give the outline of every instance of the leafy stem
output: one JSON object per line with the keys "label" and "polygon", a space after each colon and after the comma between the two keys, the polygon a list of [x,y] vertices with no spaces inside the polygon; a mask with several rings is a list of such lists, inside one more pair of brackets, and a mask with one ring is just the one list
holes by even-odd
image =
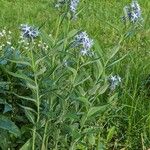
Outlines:
{"label": "leafy stem", "polygon": [[[38,82],[38,78],[36,72],[37,74],[37,69],[34,58],[33,54],[33,50],[31,50],[30,53],[31,60],[31,64],[34,75],[35,90],[32,91],[36,92],[33,94],[36,96],[37,110],[37,118],[36,123],[38,123],[40,118],[40,100],[39,89]],[[33,130],[33,137],[32,150],[36,149],[35,148],[36,133],[36,125]]]}

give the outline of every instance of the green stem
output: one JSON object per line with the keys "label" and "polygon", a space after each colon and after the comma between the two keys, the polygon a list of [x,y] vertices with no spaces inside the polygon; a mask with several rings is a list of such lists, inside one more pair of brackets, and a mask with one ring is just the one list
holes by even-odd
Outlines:
{"label": "green stem", "polygon": [[33,51],[31,49],[31,55],[32,63],[32,67],[34,74],[34,80],[36,88],[36,95],[37,109],[37,123],[39,120],[40,106],[40,101],[39,90],[38,81],[36,73],[36,67],[33,55]]}
{"label": "green stem", "polygon": [[32,146],[32,150],[35,150],[35,145],[36,133],[36,127],[34,127],[33,131],[33,135]]}
{"label": "green stem", "polygon": [[58,23],[55,36],[54,41],[54,46],[56,44],[57,38],[58,35],[61,22],[61,20],[63,19],[59,18],[58,22],[57,25]]}
{"label": "green stem", "polygon": [[[34,81],[36,88],[35,95],[36,95],[37,109],[37,118],[36,123],[40,122],[39,121],[40,116],[39,118],[40,114],[40,101],[39,90],[38,81],[36,73],[36,67],[33,55],[33,53],[32,49],[30,53],[32,65],[32,69],[34,73]],[[33,133],[32,149],[33,150],[35,150],[35,146],[36,134],[36,126],[34,126]]]}
{"label": "green stem", "polygon": [[48,125],[48,120],[45,125],[44,134],[42,142],[42,145],[41,150],[45,150],[46,148],[45,144],[46,144],[45,140],[46,142],[46,136]]}
{"label": "green stem", "polygon": [[66,50],[68,39],[68,35],[70,27],[70,20],[69,18],[66,31],[64,33],[64,40],[65,38],[64,43],[64,48],[62,49]]}

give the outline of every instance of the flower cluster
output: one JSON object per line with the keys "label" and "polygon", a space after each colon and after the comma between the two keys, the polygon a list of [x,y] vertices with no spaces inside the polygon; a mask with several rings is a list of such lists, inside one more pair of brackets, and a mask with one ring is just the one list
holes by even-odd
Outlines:
{"label": "flower cluster", "polygon": [[45,42],[39,41],[38,42],[38,47],[46,51],[47,51],[49,47],[48,46]]}
{"label": "flower cluster", "polygon": [[30,26],[26,24],[21,24],[21,28],[22,34],[21,33],[22,37],[24,37],[29,39],[33,39],[39,36],[39,30],[36,28],[32,26]]}
{"label": "flower cluster", "polygon": [[111,76],[113,75],[111,75],[109,79],[110,85],[110,90],[113,91],[115,90],[118,85],[119,87],[119,85],[121,82],[121,77],[118,75]]}
{"label": "flower cluster", "polygon": [[91,49],[93,45],[93,40],[89,38],[89,37],[86,32],[82,32],[80,33],[77,35],[76,35],[75,39],[75,43],[77,46],[81,46],[82,47],[80,53],[81,51],[81,55],[85,56],[86,55],[91,55],[92,54]]}
{"label": "flower cluster", "polygon": [[14,48],[12,45],[12,32],[8,30],[5,28],[4,29],[3,28],[1,32],[0,30],[0,40],[1,46],[0,44],[0,49],[1,51],[4,47],[8,46],[12,48],[13,50]]}
{"label": "flower cluster", "polygon": [[57,8],[61,8],[62,7],[66,4],[67,4],[69,11],[70,11],[73,18],[76,18],[76,13],[79,2],[79,0],[58,0],[55,6]]}
{"label": "flower cluster", "polygon": [[0,37],[4,37],[6,34],[6,30],[4,28],[0,33]]}
{"label": "flower cluster", "polygon": [[124,8],[124,12],[125,16],[123,16],[123,18],[125,21],[128,20],[132,22],[133,23],[134,23],[140,20],[141,19],[142,19],[141,15],[141,11],[140,6],[137,1],[133,0],[135,1],[131,1],[133,2],[128,6],[125,6]]}
{"label": "flower cluster", "polygon": [[79,0],[71,0],[70,3],[70,10],[74,17],[76,16],[76,12],[78,4],[79,4]]}
{"label": "flower cluster", "polygon": [[12,34],[11,31],[7,31],[5,27],[0,33],[0,40],[1,38],[5,38],[10,41],[11,41],[12,38],[11,35]]}

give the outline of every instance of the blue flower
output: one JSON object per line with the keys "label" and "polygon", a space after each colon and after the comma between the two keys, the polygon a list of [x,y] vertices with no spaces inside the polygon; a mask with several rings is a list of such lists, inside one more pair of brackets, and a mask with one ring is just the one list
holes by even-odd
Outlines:
{"label": "blue flower", "polygon": [[139,5],[137,1],[133,1],[131,4],[132,13],[131,14],[131,21],[134,22],[138,21],[139,18],[140,20],[141,16],[141,10]]}
{"label": "blue flower", "polygon": [[75,45],[77,46],[81,46],[82,48],[80,52],[82,53],[80,54],[84,56],[87,55],[92,55],[93,53],[92,54],[91,49],[93,45],[93,40],[89,38],[89,37],[86,32],[83,32],[79,33],[77,36],[76,34],[75,41]]}
{"label": "blue flower", "polygon": [[29,38],[29,39],[33,39],[39,36],[39,32],[38,28],[36,28],[32,26],[30,26],[26,24],[21,24],[22,37]]}
{"label": "blue flower", "polygon": [[141,15],[141,11],[140,6],[137,1],[133,0],[135,1],[132,1],[132,2],[129,6],[125,6],[124,8],[124,12],[125,16],[123,16],[123,20],[127,21],[128,20],[133,23],[134,23],[140,20],[141,19],[142,19]]}
{"label": "blue flower", "polygon": [[109,79],[110,84],[110,88],[112,92],[113,91],[115,90],[118,85],[119,87],[119,85],[121,82],[121,77],[118,75],[111,76],[113,75],[111,75]]}
{"label": "blue flower", "polygon": [[70,3],[70,10],[74,16],[75,14],[76,16],[77,5],[78,7],[79,0],[71,0]]}
{"label": "blue flower", "polygon": [[57,3],[55,5],[56,8],[60,8],[64,6],[65,5],[67,5],[68,9],[68,10],[71,14],[72,15],[72,19],[76,19],[77,15],[77,13],[76,13],[79,2],[79,0],[57,0]]}

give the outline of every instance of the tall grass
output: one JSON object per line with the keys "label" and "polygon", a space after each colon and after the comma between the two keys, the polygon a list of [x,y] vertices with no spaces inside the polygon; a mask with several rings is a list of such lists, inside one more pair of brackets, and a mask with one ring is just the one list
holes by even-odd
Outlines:
{"label": "tall grass", "polygon": [[[144,22],[140,25],[130,23],[124,24],[121,19],[123,12],[123,7],[131,2],[129,1],[101,1],[96,0],[92,1],[81,1],[78,8],[77,19],[71,19],[71,14],[65,11],[69,9],[65,7],[61,10],[56,10],[54,1],[14,1],[2,0],[0,4],[1,24],[0,22],[1,32],[5,35],[1,37],[0,58],[0,134],[0,149],[5,150],[9,149],[32,150],[37,149],[46,150],[50,149],[55,150],[101,150],[110,149],[145,150],[150,149],[150,104],[149,89],[150,85],[149,78],[150,63],[149,59],[150,55],[149,48],[149,4],[149,0],[139,1],[142,11]],[[82,45],[75,45],[76,36],[82,31],[86,31],[94,43],[91,49],[92,55],[81,55],[81,49]],[[38,38],[34,39],[25,39],[20,38],[20,32],[19,28],[21,23],[28,23],[40,28],[40,34]],[[114,89],[111,89],[111,84],[115,84],[110,79],[116,75],[121,77],[121,82],[118,82]]]}

